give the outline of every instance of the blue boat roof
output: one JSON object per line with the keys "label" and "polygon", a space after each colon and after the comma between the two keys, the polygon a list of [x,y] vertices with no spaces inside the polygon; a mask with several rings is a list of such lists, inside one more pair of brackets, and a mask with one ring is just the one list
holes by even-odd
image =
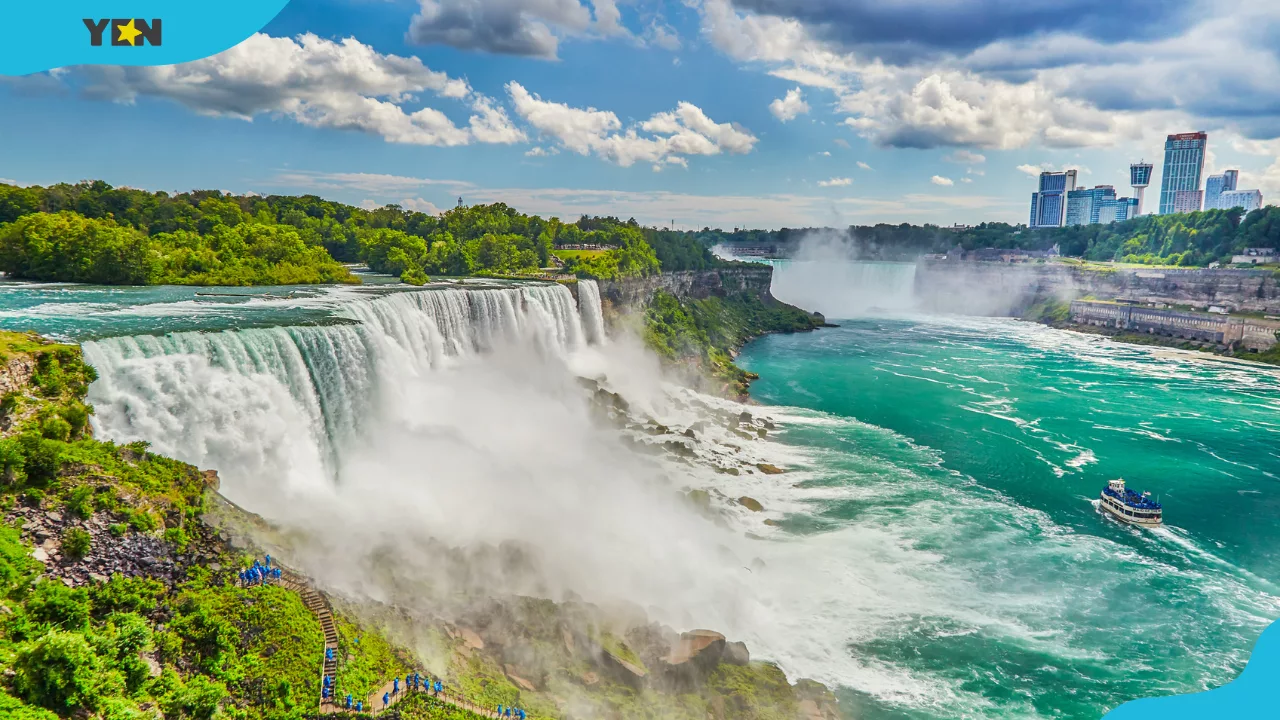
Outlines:
{"label": "blue boat roof", "polygon": [[1104,487],[1103,493],[1118,500],[1127,506],[1135,509],[1158,510],[1162,509],[1162,505],[1144,496],[1140,493],[1126,487],[1123,494],[1117,492],[1108,487]]}

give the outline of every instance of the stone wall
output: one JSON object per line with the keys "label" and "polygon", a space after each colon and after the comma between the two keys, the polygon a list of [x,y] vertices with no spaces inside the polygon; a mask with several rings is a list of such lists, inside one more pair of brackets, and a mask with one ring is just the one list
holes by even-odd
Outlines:
{"label": "stone wall", "polygon": [[1217,305],[1229,310],[1280,314],[1280,280],[1269,270],[1231,269],[1100,268],[1062,263],[1032,263],[1018,264],[921,260],[917,267],[916,292],[926,309],[987,315],[1018,315],[1038,299],[1051,298],[1067,301],[1087,296],[1103,299],[1123,299],[1143,303],[1186,305],[1204,309]]}
{"label": "stone wall", "polygon": [[1280,322],[1241,317],[1205,314],[1109,302],[1075,301],[1070,304],[1071,321],[1076,323],[1209,342],[1231,348],[1265,350],[1276,345]]}
{"label": "stone wall", "polygon": [[712,296],[723,296],[745,290],[771,301],[770,289],[773,267],[758,265],[750,267],[714,269],[716,270],[666,272],[648,277],[599,282],[601,297],[616,307],[631,309],[643,307],[659,289],[664,290],[681,299],[702,299]]}

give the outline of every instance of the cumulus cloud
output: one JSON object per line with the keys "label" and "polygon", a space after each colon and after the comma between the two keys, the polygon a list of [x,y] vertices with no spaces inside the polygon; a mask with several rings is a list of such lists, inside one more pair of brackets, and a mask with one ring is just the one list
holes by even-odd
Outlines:
{"label": "cumulus cloud", "polygon": [[801,88],[797,87],[788,91],[783,98],[777,98],[770,103],[769,108],[773,115],[783,122],[793,119],[799,115],[808,113],[810,109],[809,105],[804,101]]}
{"label": "cumulus cloud", "polygon": [[[849,127],[880,146],[989,148],[1114,146],[1150,138],[1178,128],[1203,127],[1234,130],[1256,139],[1280,137],[1280,53],[1274,40],[1280,33],[1280,4],[1225,0],[1203,13],[1197,0],[1082,0],[1066,12],[1048,0],[978,5],[950,0],[909,0],[889,4],[870,0],[698,0],[703,36],[727,56],[801,85],[833,93]],[[1117,13],[1143,18],[1142,23],[1113,23]]]}
{"label": "cumulus cloud", "polygon": [[698,106],[682,101],[674,111],[659,113],[638,124],[624,129],[621,120],[612,112],[589,107],[585,109],[545,100],[513,81],[506,86],[517,114],[537,130],[543,137],[556,140],[563,148],[581,155],[594,155],[624,167],[640,162],[683,165],[686,156],[720,154],[724,152],[743,154],[751,151],[757,141],[756,137],[734,124],[713,122]]}
{"label": "cumulus cloud", "polygon": [[840,187],[852,185],[852,179],[847,177],[834,177],[827,180],[823,180],[816,183],[821,187]]}
{"label": "cumulus cloud", "polygon": [[935,185],[944,186],[953,186],[954,182],[952,179],[937,175],[931,176],[930,182]]}
{"label": "cumulus cloud", "polygon": [[589,34],[606,35],[629,35],[622,22],[615,0],[593,0],[591,9],[578,0],[420,0],[419,12],[413,16],[407,35],[408,41],[419,44],[444,44],[466,50],[556,59],[560,37]]}
{"label": "cumulus cloud", "polygon": [[[465,81],[428,69],[418,58],[382,54],[352,38],[334,42],[309,33],[294,38],[274,37],[259,33],[231,49],[208,58],[177,65],[141,67],[97,66],[81,69],[87,82],[84,92],[90,97],[132,103],[141,95],[172,99],[199,113],[251,120],[263,114],[286,117],[307,126],[367,132],[394,143],[453,146],[476,142],[509,144],[525,140],[524,133],[512,123],[505,110],[489,98],[473,91]],[[422,92],[469,104],[473,113],[467,127],[460,127],[434,107],[406,110]]]}
{"label": "cumulus cloud", "polygon": [[1036,165],[1026,164],[1021,164],[1016,167],[1017,170],[1037,178],[1044,170],[1042,167]]}

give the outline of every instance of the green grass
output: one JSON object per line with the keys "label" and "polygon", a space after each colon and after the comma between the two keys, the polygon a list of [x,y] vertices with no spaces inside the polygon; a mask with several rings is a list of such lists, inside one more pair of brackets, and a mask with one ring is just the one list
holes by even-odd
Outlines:
{"label": "green grass", "polygon": [[372,633],[339,615],[334,615],[339,637],[338,662],[335,697],[342,699],[350,692],[354,699],[365,700],[394,677],[402,677],[413,670],[400,656],[395,647],[379,634]]}
{"label": "green grass", "polygon": [[565,261],[572,259],[577,259],[581,260],[600,257],[606,254],[608,250],[564,250],[559,249],[551,251],[553,255]]}
{"label": "green grass", "polygon": [[479,720],[484,717],[429,696],[424,693],[414,693],[398,703],[394,708],[399,711],[402,720]]}

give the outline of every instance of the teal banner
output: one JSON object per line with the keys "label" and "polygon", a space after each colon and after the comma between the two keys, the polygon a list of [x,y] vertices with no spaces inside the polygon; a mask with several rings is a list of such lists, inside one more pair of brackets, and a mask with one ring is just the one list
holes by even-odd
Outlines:
{"label": "teal banner", "polygon": [[221,0],[216,3],[181,2],[173,0],[59,0],[55,2],[7,2],[3,13],[8,31],[0,49],[0,75],[23,75],[72,65],[168,65],[212,56],[242,42],[267,24],[287,4],[288,0]]}

